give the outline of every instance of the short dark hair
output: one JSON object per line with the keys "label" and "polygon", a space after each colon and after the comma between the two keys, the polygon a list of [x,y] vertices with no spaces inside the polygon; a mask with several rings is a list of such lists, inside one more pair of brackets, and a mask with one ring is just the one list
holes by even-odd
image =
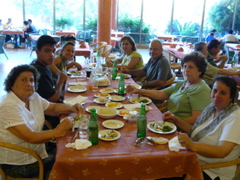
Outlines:
{"label": "short dark hair", "polygon": [[41,48],[45,45],[55,45],[56,43],[56,42],[53,37],[52,37],[48,35],[43,35],[38,39],[37,44],[37,49],[40,50],[41,50]]}
{"label": "short dark hair", "polygon": [[232,99],[232,103],[234,103],[235,99],[236,101],[238,97],[238,93],[236,80],[229,76],[225,75],[219,75],[215,77],[213,81],[213,86],[215,82],[218,81],[222,82],[224,84],[230,88],[230,98]]}
{"label": "short dark hair", "polygon": [[206,45],[206,43],[204,42],[198,42],[194,44],[194,51],[202,51],[203,49]]}
{"label": "short dark hair", "polygon": [[[130,36],[123,36],[120,41],[121,43],[125,40],[128,40],[132,46],[132,51],[136,51],[137,49],[136,50],[136,45],[134,39]],[[120,45],[121,47],[121,44]]]}
{"label": "short dark hair", "polygon": [[216,29],[214,29],[209,32],[215,33],[216,31]]}
{"label": "short dark hair", "polygon": [[214,39],[210,41],[207,46],[209,51],[210,50],[213,48],[218,48],[216,47],[220,46],[221,43],[216,39]]}
{"label": "short dark hair", "polygon": [[[75,44],[74,43],[70,41],[66,41],[61,47],[61,50],[64,50],[65,49],[67,45],[73,45],[71,46],[75,47]],[[61,52],[60,55],[62,56]]]}
{"label": "short dark hair", "polygon": [[23,21],[24,26],[25,25],[28,25],[29,24],[28,21]]}
{"label": "short dark hair", "polygon": [[204,75],[207,67],[207,63],[204,56],[200,53],[195,51],[196,52],[191,52],[191,53],[184,56],[181,61],[181,66],[183,67],[186,62],[193,62],[197,67],[200,73],[201,71],[201,74],[199,76],[201,79]]}
{"label": "short dark hair", "polygon": [[233,30],[229,30],[228,32],[229,34],[233,34]]}
{"label": "short dark hair", "polygon": [[30,19],[27,20],[32,23],[32,20]]}
{"label": "short dark hair", "polygon": [[39,83],[37,83],[40,76],[36,68],[31,65],[24,64],[26,65],[20,65],[13,68],[12,69],[8,75],[4,82],[5,87],[5,91],[7,92],[11,91],[11,89],[15,82],[17,78],[21,73],[26,72],[32,72],[34,77],[35,84],[35,88],[37,91],[38,84]]}

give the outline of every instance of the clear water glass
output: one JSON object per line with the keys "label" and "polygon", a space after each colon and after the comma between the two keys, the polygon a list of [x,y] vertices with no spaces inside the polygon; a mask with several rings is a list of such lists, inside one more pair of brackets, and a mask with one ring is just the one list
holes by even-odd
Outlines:
{"label": "clear water glass", "polygon": [[80,120],[79,131],[79,135],[80,139],[88,139],[88,128],[89,120],[90,116],[88,115],[82,115]]}

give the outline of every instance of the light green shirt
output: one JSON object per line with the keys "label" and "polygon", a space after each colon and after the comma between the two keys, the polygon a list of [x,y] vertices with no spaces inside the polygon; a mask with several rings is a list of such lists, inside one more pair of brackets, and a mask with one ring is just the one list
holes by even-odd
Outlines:
{"label": "light green shirt", "polygon": [[[212,78],[218,74],[220,69],[219,68],[214,66],[209,63],[207,63],[207,68],[205,74],[207,76],[212,77]],[[208,85],[212,85],[212,83],[213,81],[209,79],[203,78]]]}
{"label": "light green shirt", "polygon": [[184,90],[182,90],[186,82],[186,80],[178,82],[178,83],[163,90],[165,94],[169,97],[168,108],[170,112],[181,119],[184,119],[189,117],[192,116],[192,111],[195,110],[200,111],[204,110],[207,105],[211,103],[210,96],[210,89],[208,85],[202,80],[200,82],[189,87]]}
{"label": "light green shirt", "polygon": [[129,62],[130,64],[131,58],[135,57],[140,58],[140,61],[136,64],[134,68],[131,69],[136,69],[143,68],[144,66],[143,60],[141,54],[139,52],[135,51],[133,51],[129,56],[125,54],[124,53],[123,58],[122,65],[128,66]]}

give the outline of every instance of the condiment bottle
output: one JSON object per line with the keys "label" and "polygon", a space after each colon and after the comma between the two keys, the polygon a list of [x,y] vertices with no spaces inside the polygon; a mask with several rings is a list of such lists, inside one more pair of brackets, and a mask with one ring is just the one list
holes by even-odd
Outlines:
{"label": "condiment bottle", "polygon": [[146,131],[147,121],[145,108],[145,104],[142,104],[141,106],[140,113],[138,117],[137,124],[137,137],[141,138],[145,138],[146,136]]}
{"label": "condiment bottle", "polygon": [[98,143],[98,120],[96,112],[96,109],[92,108],[94,109],[89,110],[91,111],[91,115],[90,117],[88,129],[89,129],[89,140],[92,144],[93,145],[97,145]]}
{"label": "condiment bottle", "polygon": [[120,74],[120,80],[118,86],[118,95],[123,96],[124,96],[125,92],[125,85],[124,78],[124,74]]}
{"label": "condiment bottle", "polygon": [[117,63],[118,62],[114,61],[112,71],[112,80],[116,80],[117,74],[118,72]]}

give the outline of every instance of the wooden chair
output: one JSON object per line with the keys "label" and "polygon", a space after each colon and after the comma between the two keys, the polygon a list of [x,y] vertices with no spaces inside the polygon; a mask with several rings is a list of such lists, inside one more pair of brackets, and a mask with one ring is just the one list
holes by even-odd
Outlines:
{"label": "wooden chair", "polygon": [[0,147],[10,148],[11,149],[23,152],[31,155],[36,158],[39,164],[39,177],[37,178],[16,178],[10,177],[6,175],[5,174],[0,164],[0,173],[2,180],[43,180],[44,174],[44,169],[43,162],[40,156],[34,151],[30,149],[17,145],[11,144],[6,142],[0,141]]}
{"label": "wooden chair", "polygon": [[231,161],[219,163],[215,163],[203,165],[201,166],[202,168],[202,170],[207,169],[217,168],[226,167],[234,165],[237,165],[237,167],[234,178],[233,179],[233,180],[237,180],[236,179],[240,173],[240,158],[238,158],[236,159]]}
{"label": "wooden chair", "polygon": [[175,54],[167,50],[163,49],[163,55],[167,58],[170,63],[171,67],[171,69],[175,70],[173,71],[178,70],[180,73],[181,69],[181,63],[177,63],[176,60],[177,62],[178,57],[175,56]]}
{"label": "wooden chair", "polygon": [[100,50],[100,53],[104,52],[103,51],[103,46],[104,48],[107,44],[107,42],[101,41],[99,42],[97,42],[89,45],[90,47],[94,47],[93,52]]}
{"label": "wooden chair", "polygon": [[175,82],[176,75],[173,71],[172,73],[172,78],[171,78],[168,80],[166,82],[164,87],[155,87],[150,89],[153,90],[159,90],[167,87],[172,85],[173,84],[177,82],[176,80]]}
{"label": "wooden chair", "polygon": [[4,35],[0,35],[0,54],[5,54],[6,58],[8,59],[8,58],[5,52],[4,47],[5,40],[6,36]]}

